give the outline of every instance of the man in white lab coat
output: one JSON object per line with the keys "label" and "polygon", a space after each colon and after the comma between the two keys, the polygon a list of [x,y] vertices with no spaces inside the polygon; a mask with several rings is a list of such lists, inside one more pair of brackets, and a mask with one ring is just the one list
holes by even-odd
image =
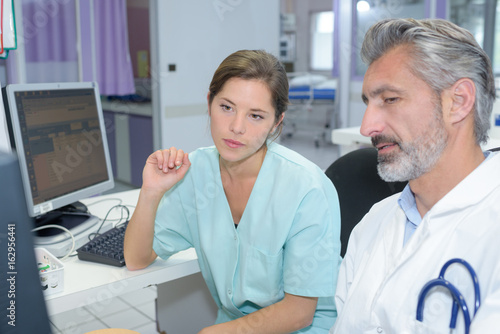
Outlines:
{"label": "man in white lab coat", "polygon": [[[364,78],[362,97],[367,106],[360,132],[372,138],[372,143],[378,150],[378,168],[380,176],[386,181],[410,181],[404,191],[377,203],[353,230],[339,274],[336,296],[339,318],[330,333],[449,333],[453,298],[446,287],[431,288],[425,299],[422,322],[416,320],[419,294],[426,283],[437,278],[443,265],[452,258],[459,258],[468,262],[476,272],[479,280],[481,305],[474,317],[475,294],[471,276],[462,264],[452,264],[443,276],[463,294],[472,319],[470,333],[500,333],[500,154],[482,151],[480,144],[487,141],[492,107],[495,97],[494,79],[489,59],[470,33],[444,20],[389,19],[377,23],[367,32],[361,51],[362,58],[369,66]],[[465,319],[460,310],[454,333],[464,333]]]}

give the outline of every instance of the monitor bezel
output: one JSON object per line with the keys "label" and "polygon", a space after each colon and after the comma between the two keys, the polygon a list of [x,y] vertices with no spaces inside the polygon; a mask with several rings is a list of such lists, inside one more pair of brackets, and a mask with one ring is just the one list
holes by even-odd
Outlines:
{"label": "monitor bezel", "polygon": [[[5,103],[9,105],[4,109],[8,110],[12,132],[12,143],[13,149],[17,154],[21,170],[21,174],[29,215],[32,217],[36,217],[89,197],[99,194],[107,190],[114,188],[114,179],[109,151],[108,141],[98,86],[97,82],[69,82],[65,83],[39,83],[17,84],[10,84],[5,87],[6,99]],[[68,193],[38,204],[34,204],[30,183],[24,148],[22,144],[23,140],[18,115],[17,106],[14,95],[18,92],[35,91],[83,89],[89,89],[93,89],[102,137],[102,143],[105,157],[108,179],[99,183],[80,189]]]}

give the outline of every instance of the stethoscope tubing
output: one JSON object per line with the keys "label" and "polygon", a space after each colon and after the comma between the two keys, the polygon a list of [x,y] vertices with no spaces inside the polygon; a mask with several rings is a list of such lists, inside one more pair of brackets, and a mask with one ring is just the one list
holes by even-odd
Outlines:
{"label": "stethoscope tubing", "polygon": [[465,333],[468,334],[470,329],[471,319],[469,309],[462,294],[460,292],[456,287],[444,278],[445,273],[449,266],[454,263],[462,264],[468,271],[472,279],[474,288],[475,295],[474,312],[472,319],[479,309],[481,302],[479,282],[476,272],[469,263],[462,259],[454,258],[445,263],[442,268],[437,279],[434,279],[425,284],[420,293],[418,299],[417,312],[416,317],[418,321],[423,322],[423,311],[425,302],[425,298],[431,289],[437,286],[442,286],[449,290],[454,300],[453,304],[450,324],[450,328],[455,329],[458,313],[458,308],[461,308],[464,316],[465,328]]}
{"label": "stethoscope tubing", "polygon": [[481,304],[480,290],[478,277],[476,273],[470,264],[464,260],[459,258],[455,258],[446,262],[443,266],[440,272],[439,277],[444,279],[444,276],[446,271],[451,264],[455,263],[459,263],[461,264],[468,270],[472,280],[475,294],[474,313],[474,317]]}
{"label": "stethoscope tubing", "polygon": [[[417,309],[416,319],[421,322],[423,321],[423,311],[425,302],[425,298],[429,291],[433,288],[437,286],[443,286],[449,290],[454,300],[454,304],[452,312],[452,319],[450,324],[450,328],[455,328],[456,322],[456,314],[453,314],[456,305],[460,305],[464,316],[465,326],[465,333],[468,334],[471,322],[469,310],[464,298],[458,289],[452,284],[448,281],[442,278],[438,278],[432,280],[425,284],[421,291],[419,295]],[[457,307],[456,313],[458,313],[458,309]]]}

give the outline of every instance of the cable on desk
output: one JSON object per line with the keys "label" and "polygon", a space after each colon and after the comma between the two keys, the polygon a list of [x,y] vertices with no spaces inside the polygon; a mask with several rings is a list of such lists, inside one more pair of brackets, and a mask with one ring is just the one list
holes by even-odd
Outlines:
{"label": "cable on desk", "polygon": [[[121,213],[122,215],[119,220],[118,218],[119,223],[116,224],[115,227],[128,221],[130,217],[130,212],[127,206],[119,204],[114,206],[109,209],[104,219],[102,220],[101,224],[96,232],[92,233],[90,233],[88,237],[90,241],[94,239],[95,237],[99,235],[99,232],[102,227],[107,220],[108,215],[110,214],[113,209],[117,208],[121,208],[122,209]],[[123,214],[123,209],[127,212],[127,216],[123,222],[121,221],[124,219]]]}
{"label": "cable on desk", "polygon": [[62,230],[69,234],[72,240],[72,246],[69,252],[60,259],[63,260],[69,257],[71,253],[73,253],[75,249],[75,239],[73,234],[66,228],[62,226],[51,224],[46,225],[42,226],[32,229],[32,232],[35,232],[43,229],[50,228],[57,228]]}
{"label": "cable on desk", "polygon": [[[114,207],[118,206],[128,207],[133,208],[135,209],[136,205],[122,204],[123,200],[119,198],[108,198],[106,199],[87,204],[87,207],[90,206],[97,204],[99,204],[105,201],[114,200],[119,201],[119,204],[118,204]],[[107,221],[121,221],[123,218],[124,217],[117,219],[107,219]],[[113,206],[110,210],[114,208]],[[109,211],[108,212],[109,214]],[[106,216],[107,218],[107,215]]]}

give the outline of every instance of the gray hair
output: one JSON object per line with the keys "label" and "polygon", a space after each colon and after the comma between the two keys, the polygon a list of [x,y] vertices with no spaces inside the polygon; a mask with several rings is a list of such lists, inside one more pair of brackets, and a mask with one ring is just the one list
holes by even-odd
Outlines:
{"label": "gray hair", "polygon": [[474,132],[477,144],[485,143],[488,139],[488,131],[490,127],[490,118],[495,97],[495,86],[491,63],[489,57],[478,44],[470,32],[448,21],[440,19],[427,19],[423,20],[407,19],[386,19],[377,23],[370,28],[366,34],[361,49],[361,57],[364,62],[369,65],[395,47],[402,45],[409,45],[408,54],[411,59],[410,70],[430,86],[439,97],[443,90],[450,87],[461,78],[469,78],[474,82],[476,89],[474,108]]}

